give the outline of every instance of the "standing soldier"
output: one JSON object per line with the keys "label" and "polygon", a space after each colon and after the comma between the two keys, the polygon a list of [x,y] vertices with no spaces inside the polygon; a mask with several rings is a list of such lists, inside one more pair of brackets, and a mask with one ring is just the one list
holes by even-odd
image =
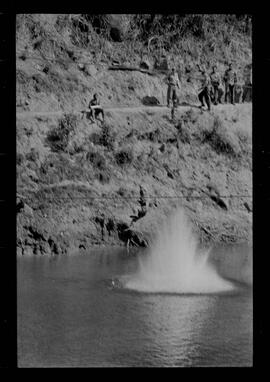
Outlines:
{"label": "standing soldier", "polygon": [[237,82],[237,76],[235,72],[233,71],[232,66],[232,62],[231,64],[230,62],[229,67],[225,72],[224,76],[225,90],[225,103],[227,102],[228,96],[229,94],[230,96],[230,100],[232,105],[236,104],[234,102],[234,98],[235,86]]}
{"label": "standing soldier", "polygon": [[245,67],[244,74],[244,86],[242,101],[243,102],[252,100],[252,68],[251,64]]}
{"label": "standing soldier", "polygon": [[217,67],[218,66],[214,65],[211,72],[210,77],[213,90],[213,102],[216,106],[219,103],[221,103],[221,98],[223,94],[223,91],[220,86],[221,84],[221,79],[220,74],[216,71]]}
{"label": "standing soldier", "polygon": [[168,75],[167,80],[168,87],[167,92],[167,107],[170,107],[170,100],[175,101],[173,100],[177,99],[176,88],[177,86],[180,90],[180,83],[178,75],[174,68],[172,68],[171,73]]}
{"label": "standing soldier", "polygon": [[205,69],[200,69],[200,70],[202,74],[201,81],[201,87],[199,91],[198,97],[201,103],[201,109],[204,105],[204,99],[206,103],[209,111],[211,110],[211,101],[210,97],[211,85],[211,81],[209,75],[207,74]]}

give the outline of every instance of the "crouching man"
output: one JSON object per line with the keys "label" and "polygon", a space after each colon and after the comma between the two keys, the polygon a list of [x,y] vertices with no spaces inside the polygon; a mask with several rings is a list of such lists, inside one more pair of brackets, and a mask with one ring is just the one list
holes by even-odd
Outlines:
{"label": "crouching man", "polygon": [[100,114],[102,115],[102,122],[104,122],[104,111],[100,103],[100,100],[96,92],[93,97],[90,101],[88,106],[90,111],[90,114],[89,114],[91,122],[95,122],[97,116]]}

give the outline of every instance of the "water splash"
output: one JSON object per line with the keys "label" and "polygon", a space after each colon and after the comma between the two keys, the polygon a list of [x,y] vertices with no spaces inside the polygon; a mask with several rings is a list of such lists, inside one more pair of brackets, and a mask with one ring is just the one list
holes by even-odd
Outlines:
{"label": "water splash", "polygon": [[163,225],[158,233],[157,237],[148,254],[139,259],[139,267],[137,272],[129,277],[122,280],[124,287],[130,289],[142,292],[187,293],[214,293],[228,291],[234,289],[233,284],[221,278],[215,269],[208,261],[209,251],[204,252],[198,249],[198,243],[191,226],[185,215],[183,210],[179,209],[176,213],[169,218]]}

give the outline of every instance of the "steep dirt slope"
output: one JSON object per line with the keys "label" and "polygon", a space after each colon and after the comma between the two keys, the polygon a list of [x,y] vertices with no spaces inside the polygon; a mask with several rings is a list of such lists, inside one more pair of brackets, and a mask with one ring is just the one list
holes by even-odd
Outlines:
{"label": "steep dirt slope", "polygon": [[[190,79],[185,73],[191,55],[183,55],[182,61],[180,101],[188,106],[178,108],[175,121],[170,120],[170,110],[165,107],[144,107],[143,102],[145,96],[155,96],[161,105],[165,103],[166,87],[163,74],[152,76],[139,72],[109,71],[108,66],[117,52],[127,52],[125,43],[115,43],[103,40],[102,50],[98,44],[102,42],[93,32],[87,48],[80,46],[82,33],[76,35],[72,17],[64,18],[60,15],[21,15],[18,21],[17,48],[17,243],[18,253],[58,253],[85,249],[92,245],[108,244],[122,245],[131,239],[131,244],[145,246],[152,239],[161,220],[178,206],[183,206],[191,219],[202,243],[217,242],[251,242],[252,216],[252,142],[251,138],[252,104],[224,105],[215,106],[211,113],[200,111],[197,107],[197,82]],[[105,109],[105,124],[93,124],[79,112],[86,107],[90,96],[97,91],[101,95]],[[136,216],[140,208],[139,201],[139,185],[144,187],[147,204],[147,214],[131,226],[132,216]],[[244,40],[239,46],[238,61],[242,66],[250,59],[251,51]],[[139,64],[139,51],[127,56],[128,63]],[[220,68],[224,67],[225,59],[220,58]],[[179,56],[173,55],[172,62],[177,63]]]}
{"label": "steep dirt slope", "polygon": [[[124,231],[130,226],[131,218],[140,208],[138,202],[140,184],[145,189],[147,201],[147,215],[131,226],[135,233],[142,233],[140,241],[153,235],[157,226],[165,215],[178,206],[184,206],[197,228],[202,241],[226,241],[238,242],[251,240],[251,196],[252,178],[251,155],[251,104],[217,107],[212,114],[193,108],[179,108],[175,125],[170,121],[168,108],[161,108],[149,110],[127,109],[106,112],[106,125],[90,124],[88,120],[75,115],[30,116],[19,119],[17,123],[18,181],[18,246],[26,251],[49,251],[58,246],[57,251],[77,249],[96,244],[123,244],[128,241]],[[63,126],[68,126],[70,133],[62,136]]]}
{"label": "steep dirt slope", "polygon": [[[161,104],[165,103],[166,90],[165,75],[161,73],[154,76],[138,72],[107,70],[115,58],[119,63],[139,66],[142,56],[146,49],[145,44],[139,41],[131,40],[120,42],[114,42],[102,37],[89,24],[82,26],[78,21],[79,16],[73,15],[35,15],[17,15],[16,61],[17,77],[17,101],[18,111],[24,108],[35,111],[46,111],[79,109],[87,105],[90,96],[95,92],[99,93],[105,106],[130,105],[141,105],[145,96],[155,96]],[[197,64],[202,64],[210,71],[212,63],[216,63],[222,74],[228,62],[232,61],[239,74],[239,82],[243,81],[244,66],[251,63],[251,38],[232,31],[227,41],[213,41],[214,36],[208,39],[202,40],[189,37],[181,39],[178,47],[172,45],[172,51],[165,52],[169,66],[174,65],[179,73],[181,85],[180,102],[195,102],[197,98],[197,90],[200,85],[196,78],[198,74]],[[150,51],[149,60],[152,68],[154,58],[160,51]]]}

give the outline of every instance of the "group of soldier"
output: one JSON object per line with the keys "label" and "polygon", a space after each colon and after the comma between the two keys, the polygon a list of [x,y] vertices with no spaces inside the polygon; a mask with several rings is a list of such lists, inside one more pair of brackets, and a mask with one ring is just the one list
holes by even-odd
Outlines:
{"label": "group of soldier", "polygon": [[[212,66],[212,71],[208,74],[205,68],[197,67],[200,75],[194,78],[200,81],[201,85],[198,91],[198,98],[200,102],[200,108],[205,109],[205,104],[210,112],[212,104],[216,105],[222,102],[222,98],[225,92],[224,100],[226,104],[229,100],[231,104],[235,105],[235,94],[238,83],[237,73],[233,68],[232,64],[230,63],[223,76],[223,78],[217,70],[217,65]],[[177,88],[180,89],[180,82],[177,71],[173,67],[166,78],[168,88],[167,89],[167,105],[169,108],[172,100],[172,106],[171,113],[173,119],[174,117],[175,109],[178,105],[179,101],[177,94]],[[97,94],[94,94],[93,98],[89,101],[88,110],[89,116],[91,121],[94,122],[97,115],[101,114],[104,123],[104,112]],[[249,70],[249,77],[245,84],[244,89],[252,87],[251,73]],[[247,92],[243,91],[243,87],[240,86],[240,97],[244,102]]]}
{"label": "group of soldier", "polygon": [[[225,72],[223,78],[217,70],[217,66],[215,64],[212,68],[212,72],[208,74],[205,68],[198,67],[199,73],[200,71],[200,76],[195,78],[200,80],[201,84],[200,88],[198,92],[198,98],[200,102],[200,107],[204,108],[206,103],[207,108],[210,112],[212,103],[215,105],[222,103],[222,98],[225,92],[225,103],[227,103],[229,98],[231,104],[235,105],[235,93],[238,82],[237,74],[230,63],[228,67]],[[170,103],[172,100],[173,108],[173,112],[178,102],[177,92],[177,88],[181,89],[180,88],[180,83],[178,75],[174,67],[172,69],[167,78],[167,83],[168,87],[167,92],[167,106],[170,107]],[[243,94],[243,89],[241,86],[242,94],[244,97],[246,93]],[[251,79],[250,84],[251,86]]]}

